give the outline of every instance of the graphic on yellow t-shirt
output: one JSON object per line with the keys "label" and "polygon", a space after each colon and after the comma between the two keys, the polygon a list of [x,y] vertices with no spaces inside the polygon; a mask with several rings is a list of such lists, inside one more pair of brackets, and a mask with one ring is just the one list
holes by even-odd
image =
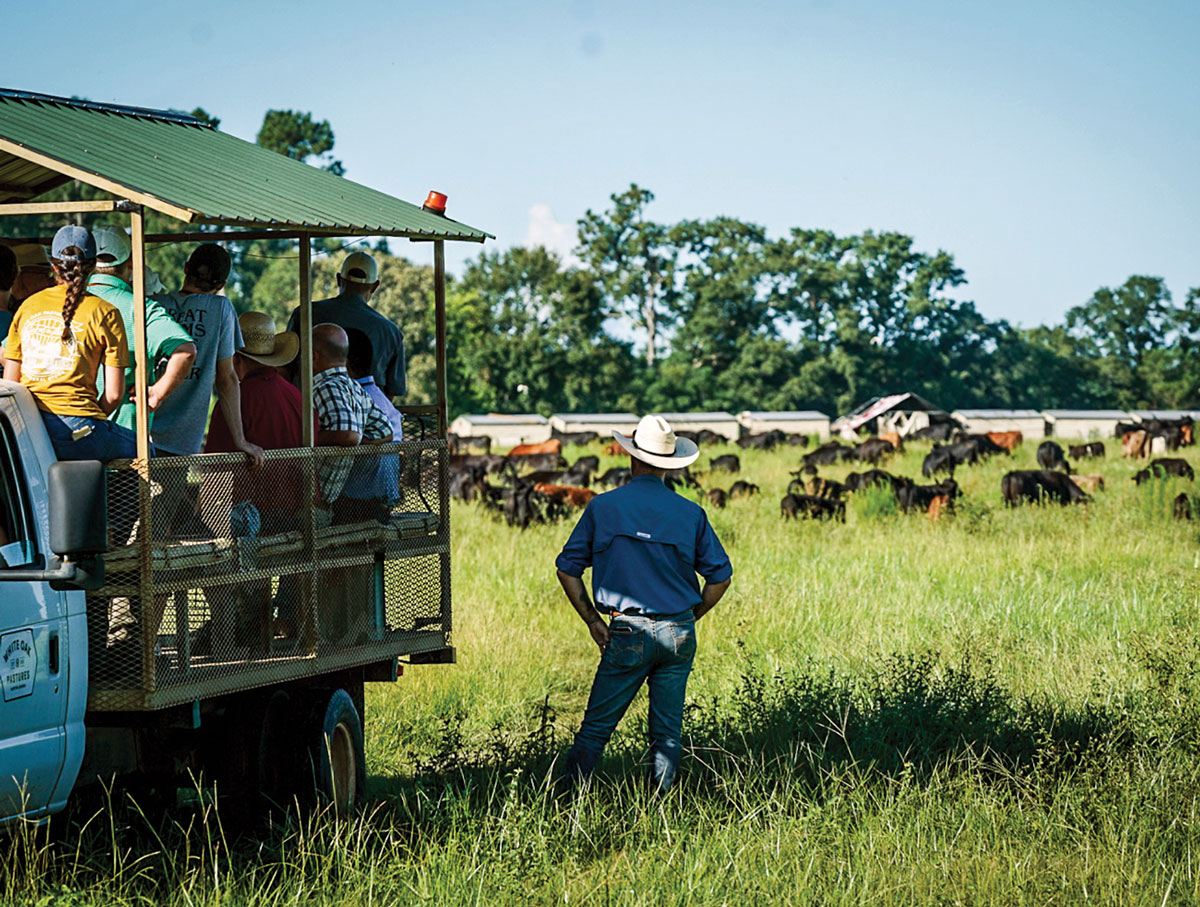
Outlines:
{"label": "graphic on yellow t-shirt", "polygon": [[74,371],[79,356],[73,336],[83,330],[83,325],[76,320],[72,321],[72,339],[68,342],[62,341],[63,323],[61,312],[43,311],[30,318],[22,327],[21,336],[23,358],[22,371],[32,381],[52,381],[65,377]]}

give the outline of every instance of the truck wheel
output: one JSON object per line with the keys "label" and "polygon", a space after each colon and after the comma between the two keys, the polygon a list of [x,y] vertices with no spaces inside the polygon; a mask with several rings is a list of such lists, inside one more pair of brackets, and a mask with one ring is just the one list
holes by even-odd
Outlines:
{"label": "truck wheel", "polygon": [[360,717],[351,697],[344,689],[337,689],[326,701],[323,709],[318,708],[311,737],[313,741],[311,754],[316,792],[324,802],[332,804],[339,815],[350,814],[361,799],[366,776],[363,732]]}

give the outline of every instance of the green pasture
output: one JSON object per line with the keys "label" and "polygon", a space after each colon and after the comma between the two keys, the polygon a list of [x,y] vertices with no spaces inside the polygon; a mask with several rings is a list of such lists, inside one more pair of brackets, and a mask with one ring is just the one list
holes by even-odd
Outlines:
{"label": "green pasture", "polygon": [[[691,683],[684,776],[668,797],[653,801],[640,786],[645,699],[634,705],[593,788],[579,797],[553,797],[554,767],[581,715],[597,653],[554,580],[553,560],[573,523],[514,530],[472,505],[453,505],[456,666],[411,667],[399,683],[368,688],[366,729],[372,801],[353,821],[305,816],[243,834],[226,827],[212,805],[145,817],[119,793],[95,818],[81,810],[49,835],[27,829],[7,838],[0,899],[48,904],[944,904],[1191,904],[1200,898],[1200,762],[1200,648],[1195,627],[1200,525],[1170,519],[1171,499],[1192,484],[1173,479],[1136,488],[1114,442],[1107,457],[1076,470],[1104,475],[1106,486],[1087,506],[1004,508],[998,486],[1007,469],[1035,467],[1032,443],[1014,455],[957,471],[964,496],[951,517],[898,514],[878,499],[851,501],[846,523],[781,520],[778,504],[802,451],[744,452],[737,477],[699,472],[706,489],[744,477],[762,493],[709,514],[735,565],[731,592],[700,625],[700,649]],[[886,464],[895,473],[918,476],[924,444]],[[839,480],[850,468],[830,467],[821,474]]]}

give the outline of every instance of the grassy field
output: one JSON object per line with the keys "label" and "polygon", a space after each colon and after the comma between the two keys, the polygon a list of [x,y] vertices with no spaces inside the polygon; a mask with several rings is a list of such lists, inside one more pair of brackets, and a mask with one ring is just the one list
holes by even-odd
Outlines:
{"label": "grassy field", "polygon": [[[163,820],[122,804],[51,840],[28,829],[7,839],[0,899],[49,904],[760,904],[1168,904],[1200,901],[1200,761],[1200,646],[1196,631],[1197,525],[1170,520],[1170,501],[1188,482],[1134,488],[1135,465],[1113,456],[1081,471],[1103,473],[1108,487],[1085,507],[1004,509],[998,487],[1006,469],[1033,467],[1033,447],[957,474],[966,495],[952,518],[894,515],[878,498],[853,501],[845,524],[781,521],[778,502],[801,452],[744,453],[741,477],[759,483],[763,493],[710,515],[735,564],[732,591],[700,625],[700,649],[691,683],[682,782],[660,802],[641,787],[645,702],[641,697],[613,741],[601,779],[583,796],[560,800],[549,794],[555,765],[580,718],[597,653],[553,578],[553,560],[572,524],[512,530],[468,504],[454,512],[454,591],[459,665],[410,669],[399,684],[370,688],[366,727],[372,798],[364,814],[347,823],[307,817],[249,836],[225,831],[213,809],[180,809]],[[887,468],[918,476],[923,448],[914,448]]]}

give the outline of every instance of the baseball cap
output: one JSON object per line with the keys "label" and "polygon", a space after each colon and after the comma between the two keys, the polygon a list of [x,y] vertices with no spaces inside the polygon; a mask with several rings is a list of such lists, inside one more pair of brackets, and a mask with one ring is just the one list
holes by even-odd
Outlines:
{"label": "baseball cap", "polygon": [[362,284],[374,284],[378,279],[378,267],[376,261],[370,254],[361,251],[351,253],[344,259],[339,273],[343,279]]}
{"label": "baseball cap", "polygon": [[[90,231],[79,225],[65,225],[57,231],[52,242],[51,258],[58,261],[71,262],[96,259],[96,242]],[[68,255],[65,250],[74,246],[80,250],[80,254],[74,255]]]}
{"label": "baseball cap", "polygon": [[101,266],[118,266],[130,259],[132,252],[131,240],[122,228],[109,225],[95,225],[91,230],[96,243],[96,258],[101,259],[106,256],[112,260],[101,260]]}

